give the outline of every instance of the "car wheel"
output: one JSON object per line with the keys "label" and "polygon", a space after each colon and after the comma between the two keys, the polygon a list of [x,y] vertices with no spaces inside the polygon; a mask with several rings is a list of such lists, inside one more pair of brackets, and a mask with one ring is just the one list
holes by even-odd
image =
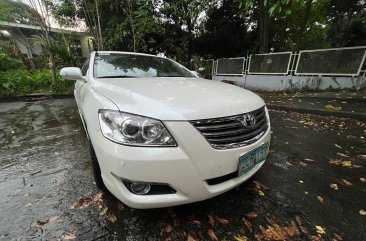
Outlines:
{"label": "car wheel", "polygon": [[90,154],[91,158],[93,175],[95,180],[96,185],[99,189],[104,190],[106,190],[106,188],[103,182],[101,175],[101,171],[98,160],[91,142],[89,142]]}

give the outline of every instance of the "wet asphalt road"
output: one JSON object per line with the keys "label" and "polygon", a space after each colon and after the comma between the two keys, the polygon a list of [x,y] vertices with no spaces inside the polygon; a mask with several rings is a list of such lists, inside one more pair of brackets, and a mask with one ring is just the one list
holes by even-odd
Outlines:
{"label": "wet asphalt road", "polygon": [[148,210],[137,210],[128,208],[106,192],[102,193],[95,185],[92,174],[87,141],[73,99],[33,101],[0,103],[0,240],[55,240],[60,239],[93,240],[216,240],[280,240],[366,240],[366,218],[361,210],[366,210],[366,161],[362,155],[366,155],[366,122],[352,120],[276,111],[271,111],[272,127],[272,139],[270,155],[264,167],[250,180],[234,190],[207,201],[171,208]]}

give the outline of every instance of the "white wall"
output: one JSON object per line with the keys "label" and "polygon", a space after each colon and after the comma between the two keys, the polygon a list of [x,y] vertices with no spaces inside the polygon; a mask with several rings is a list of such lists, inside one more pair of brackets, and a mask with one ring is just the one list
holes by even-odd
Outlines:
{"label": "white wall", "polygon": [[216,80],[220,81],[225,80],[229,80],[238,82],[238,85],[242,86],[248,89],[256,90],[271,91],[277,91],[308,88],[309,89],[319,89],[323,90],[331,88],[335,89],[339,89],[350,88],[359,90],[366,87],[366,76],[348,77],[335,77],[325,76],[321,77],[307,76],[293,76],[289,75],[284,76],[276,75],[255,75],[233,76],[219,76],[215,75],[212,80]]}

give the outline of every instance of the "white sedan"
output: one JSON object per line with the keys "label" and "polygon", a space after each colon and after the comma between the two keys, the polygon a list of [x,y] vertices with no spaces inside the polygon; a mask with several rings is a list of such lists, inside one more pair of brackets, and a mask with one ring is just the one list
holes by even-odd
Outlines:
{"label": "white sedan", "polygon": [[225,192],[239,185],[248,179],[262,167],[267,157],[270,139],[270,124],[268,112],[262,99],[250,91],[228,84],[199,78],[183,66],[169,59],[152,55],[124,52],[98,51],[91,54],[82,68],[69,67],[61,69],[61,76],[65,79],[76,80],[74,93],[80,115],[92,147],[92,160],[96,180],[102,180],[107,189],[116,197],[128,206],[135,208],[157,208],[184,204],[208,199]]}

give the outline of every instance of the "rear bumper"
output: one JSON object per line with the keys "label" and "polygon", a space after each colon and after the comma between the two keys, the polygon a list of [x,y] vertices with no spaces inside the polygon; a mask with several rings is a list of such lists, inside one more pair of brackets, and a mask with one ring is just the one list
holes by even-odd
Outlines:
{"label": "rear bumper", "polygon": [[[223,150],[215,150],[196,129],[188,122],[171,121],[173,122],[163,122],[177,141],[178,147],[169,147],[165,148],[159,147],[135,147],[120,145],[107,140],[99,131],[90,131],[89,135],[91,139],[100,165],[103,181],[110,192],[127,205],[134,208],[156,208],[179,205],[208,199],[225,192],[239,185],[248,179],[258,171],[262,166],[264,162],[258,164],[246,174],[215,185],[208,185],[206,180],[226,175],[238,170],[238,161],[240,156],[252,150],[261,145],[270,141],[270,127],[267,131],[258,141],[250,145],[238,148]],[[118,177],[130,180],[145,182],[160,183],[166,183],[176,190],[175,194],[153,195],[136,195],[130,192]]]}

